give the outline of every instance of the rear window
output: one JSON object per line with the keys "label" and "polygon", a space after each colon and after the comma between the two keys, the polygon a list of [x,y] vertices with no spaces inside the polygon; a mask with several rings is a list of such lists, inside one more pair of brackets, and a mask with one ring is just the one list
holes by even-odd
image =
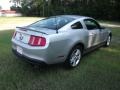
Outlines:
{"label": "rear window", "polygon": [[46,28],[55,30],[59,29],[64,26],[75,19],[67,17],[61,17],[63,16],[59,17],[55,16],[57,17],[52,17],[41,20],[34,23],[28,26],[28,27],[39,28]]}

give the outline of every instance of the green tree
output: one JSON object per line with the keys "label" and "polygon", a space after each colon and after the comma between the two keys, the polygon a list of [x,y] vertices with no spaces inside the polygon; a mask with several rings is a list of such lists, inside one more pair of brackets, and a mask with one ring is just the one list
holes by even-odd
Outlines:
{"label": "green tree", "polygon": [[53,15],[68,14],[73,14],[89,16],[99,19],[116,20],[120,20],[120,0],[12,0],[16,3],[20,2],[22,7],[21,6],[21,11],[24,15],[31,16],[49,16]]}

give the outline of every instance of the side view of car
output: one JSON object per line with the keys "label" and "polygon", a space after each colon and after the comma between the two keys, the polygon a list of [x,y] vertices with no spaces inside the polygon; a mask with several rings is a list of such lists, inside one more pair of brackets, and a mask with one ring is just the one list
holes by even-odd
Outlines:
{"label": "side view of car", "polygon": [[15,55],[19,55],[19,56],[28,58],[30,61],[35,62],[43,62],[47,64],[52,64],[64,62],[70,67],[77,67],[80,62],[82,55],[94,49],[104,45],[105,46],[109,46],[111,41],[112,35],[111,31],[108,29],[100,26],[100,24],[94,19],[90,17],[81,16],[73,15],[62,15],[58,16],[54,16],[46,18],[42,20],[40,20],[30,25],[23,27],[16,27],[16,30],[12,38],[12,49],[15,54]]}

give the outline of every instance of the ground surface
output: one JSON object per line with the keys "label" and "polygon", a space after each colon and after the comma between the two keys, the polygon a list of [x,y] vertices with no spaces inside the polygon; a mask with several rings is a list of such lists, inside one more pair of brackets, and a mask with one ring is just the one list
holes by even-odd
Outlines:
{"label": "ground surface", "polygon": [[42,19],[43,18],[35,17],[0,17],[0,30],[14,29],[15,29],[16,26],[23,26],[28,25],[38,20]]}
{"label": "ground surface", "polygon": [[64,65],[55,65],[43,67],[40,67],[36,68],[29,64],[14,56],[12,52],[11,51],[11,38],[14,30],[10,30],[0,31],[0,90],[119,90],[120,88],[120,28],[111,28],[111,29],[113,33],[113,38],[111,46],[108,48],[101,48],[94,51],[84,56],[80,64],[77,68],[71,70],[64,68]]}

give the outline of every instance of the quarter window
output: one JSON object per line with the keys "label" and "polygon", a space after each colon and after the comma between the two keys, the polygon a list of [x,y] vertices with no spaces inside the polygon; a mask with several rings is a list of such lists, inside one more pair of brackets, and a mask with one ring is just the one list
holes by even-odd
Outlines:
{"label": "quarter window", "polygon": [[72,25],[71,26],[72,29],[82,29],[83,27],[81,23],[79,22],[77,22]]}

